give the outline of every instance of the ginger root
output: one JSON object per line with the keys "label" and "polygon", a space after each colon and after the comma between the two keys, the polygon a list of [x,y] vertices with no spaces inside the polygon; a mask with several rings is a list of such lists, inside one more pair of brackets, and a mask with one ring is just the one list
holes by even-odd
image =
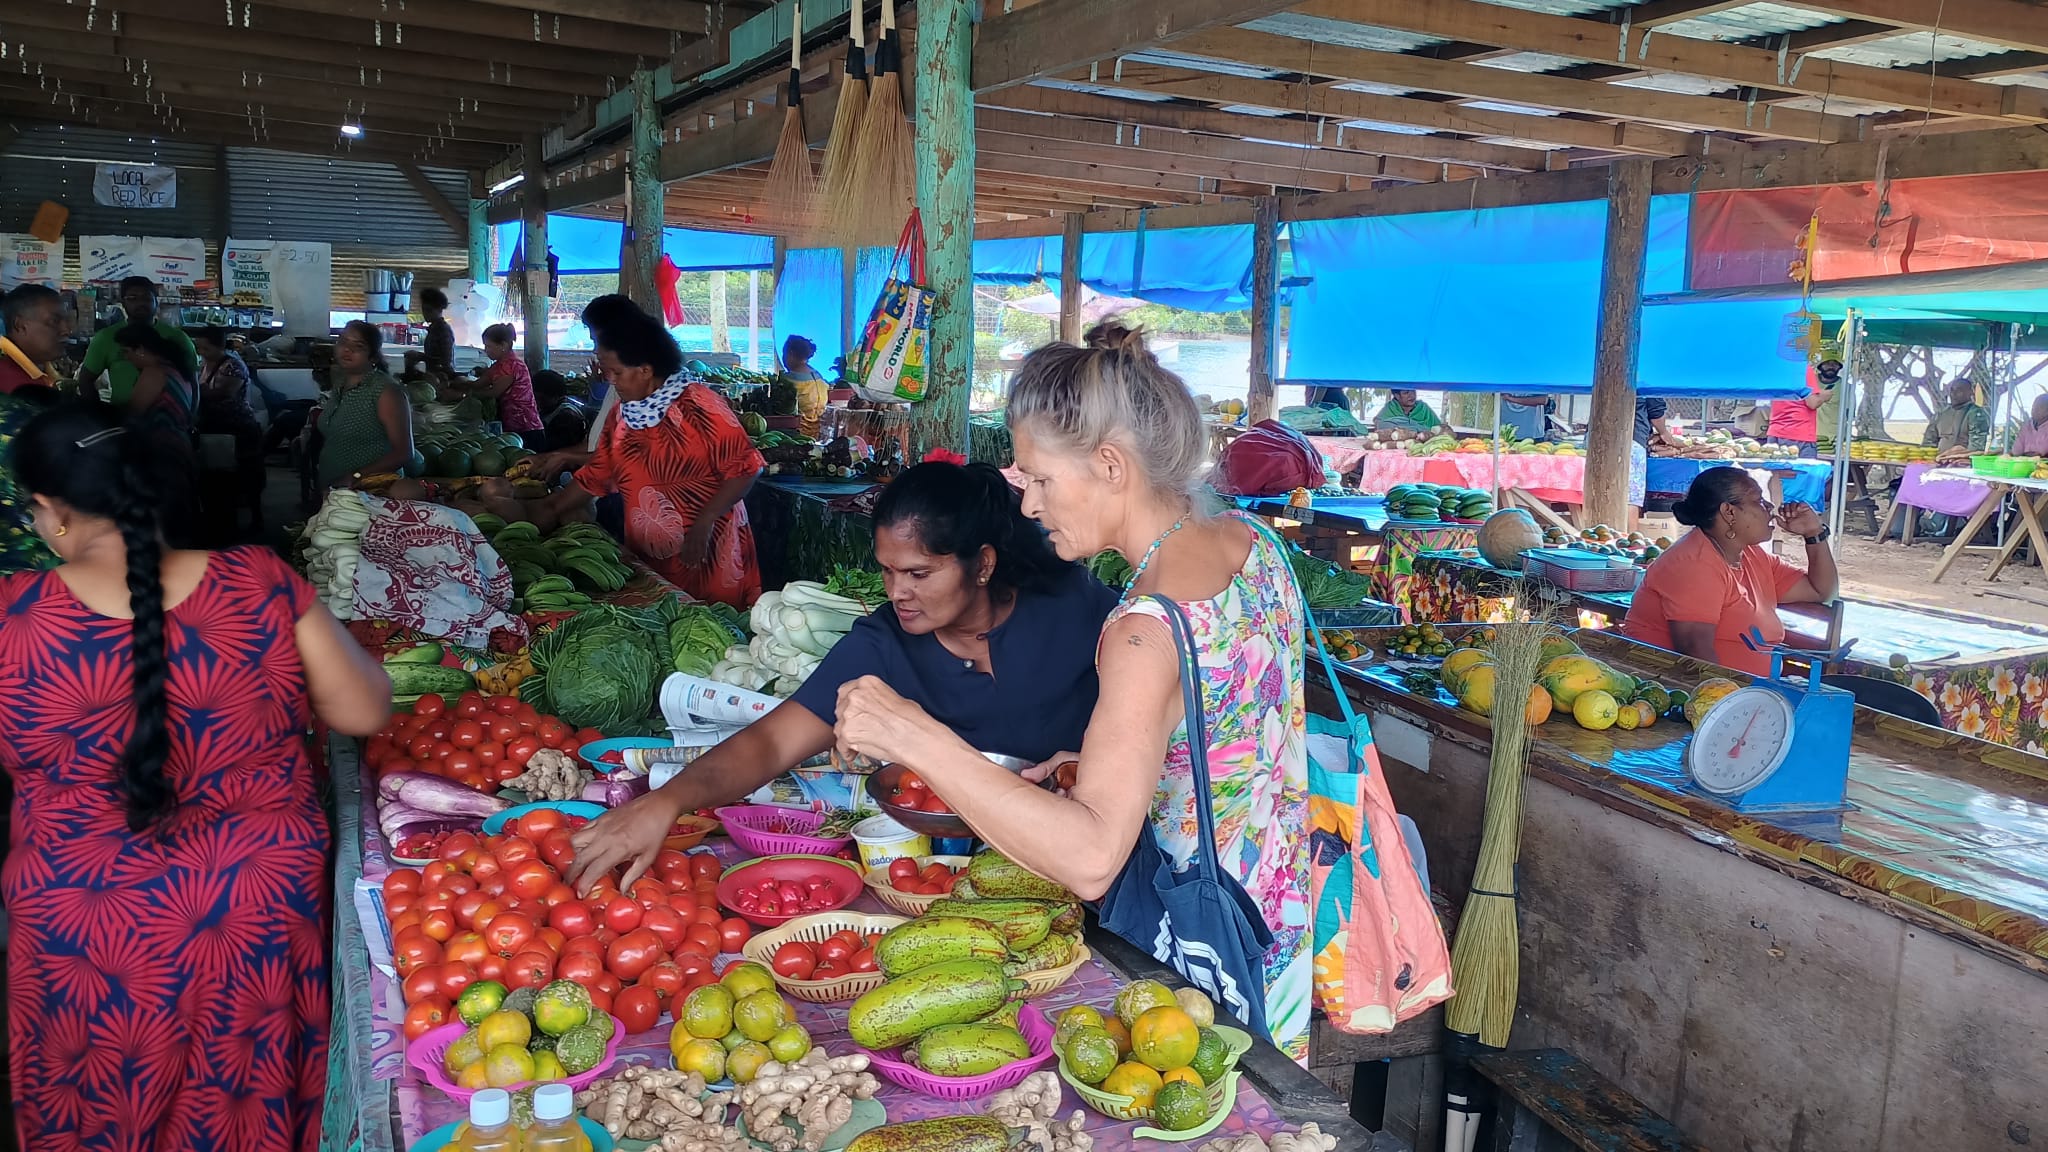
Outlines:
{"label": "ginger root", "polygon": [[569,754],[558,750],[544,748],[534,753],[521,774],[505,781],[503,787],[523,789],[535,800],[567,800],[580,798],[584,787],[595,777],[580,766]]}
{"label": "ginger root", "polygon": [[1225,1139],[1211,1140],[1199,1146],[1194,1152],[1333,1152],[1337,1143],[1335,1138],[1322,1132],[1316,1123],[1310,1122],[1297,1131],[1283,1131],[1275,1133],[1268,1142],[1252,1133]]}
{"label": "ginger root", "polygon": [[990,1100],[988,1114],[1008,1127],[1020,1128],[1047,1121],[1057,1114],[1061,1095],[1060,1081],[1054,1072],[1038,1071],[1028,1076],[1016,1086],[996,1093]]}
{"label": "ginger root", "polygon": [[[678,1133],[685,1133],[700,1147],[686,1148],[682,1152],[703,1152],[741,1142],[737,1132],[724,1127],[725,1106],[730,1097],[726,1093],[704,1097],[707,1085],[700,1074],[631,1065],[613,1077],[596,1081],[575,1097],[589,1119],[602,1124],[615,1140],[622,1137],[665,1142]],[[729,1133],[730,1139],[716,1135],[721,1131]]]}
{"label": "ginger root", "polygon": [[737,1097],[749,1136],[781,1152],[820,1152],[827,1137],[851,1119],[854,1100],[871,1098],[880,1084],[867,1070],[868,1060],[864,1054],[828,1057],[822,1049],[813,1049],[798,1061],[787,1065],[772,1060],[763,1065],[752,1082],[739,1089]]}
{"label": "ginger root", "polygon": [[[1013,1152],[1093,1152],[1093,1136],[1084,1130],[1085,1116],[1080,1110],[1076,1110],[1064,1121],[1056,1122],[1047,1117],[1033,1117],[1024,1125],[1025,1131],[1012,1145]],[[1055,1095],[1051,1104],[1056,1108],[1058,1101]],[[1010,1127],[1021,1126],[1004,1121]]]}

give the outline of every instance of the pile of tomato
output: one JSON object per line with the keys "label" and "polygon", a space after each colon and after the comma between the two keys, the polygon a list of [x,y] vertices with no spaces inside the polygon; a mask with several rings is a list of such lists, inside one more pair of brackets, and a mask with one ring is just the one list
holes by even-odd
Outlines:
{"label": "pile of tomato", "polygon": [[415,771],[441,776],[487,792],[522,772],[533,754],[544,747],[571,752],[604,736],[594,729],[578,730],[512,696],[488,696],[469,691],[451,703],[438,694],[421,695],[410,712],[396,712],[386,729],[367,740],[364,757],[376,776],[399,771]]}
{"label": "pile of tomato", "polygon": [[952,810],[915,772],[906,770],[902,773],[888,798],[891,803],[910,810],[942,814],[951,814]]}
{"label": "pile of tomato", "polygon": [[794,980],[828,980],[852,974],[879,971],[873,948],[881,938],[881,933],[860,934],[850,929],[842,929],[820,942],[793,940],[779,946],[771,958],[771,967],[777,975]]}
{"label": "pile of tomato", "polygon": [[909,857],[899,857],[889,863],[887,874],[891,888],[904,894],[939,895],[950,893],[964,869],[956,869],[935,860],[920,868],[916,860]]}
{"label": "pile of tomato", "polygon": [[528,811],[501,834],[451,833],[442,840],[435,860],[419,869],[401,868],[386,875],[382,892],[407,1011],[403,1029],[408,1041],[454,1018],[453,1005],[466,987],[479,980],[495,980],[514,990],[567,978],[587,988],[597,1009],[622,1019],[629,1034],[652,1029],[669,1001],[716,980],[712,961],[721,954],[738,953],[753,933],[746,921],[722,915],[714,894],[723,865],[709,852],[662,851],[648,872],[623,893],[610,875],[597,881],[588,895],[580,897],[560,876],[574,858],[570,817],[552,808]]}

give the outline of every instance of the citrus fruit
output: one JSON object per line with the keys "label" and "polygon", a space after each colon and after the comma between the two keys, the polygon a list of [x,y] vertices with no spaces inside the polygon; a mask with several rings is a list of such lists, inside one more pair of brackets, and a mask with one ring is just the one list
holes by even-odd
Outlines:
{"label": "citrus fruit", "polygon": [[593,1008],[589,993],[582,985],[570,980],[558,979],[547,984],[535,997],[533,1009],[534,1024],[544,1033],[559,1037],[592,1019]]}
{"label": "citrus fruit", "polygon": [[1638,727],[1639,713],[1633,704],[1621,706],[1614,716],[1613,725],[1616,729],[1627,730],[1632,730]]}
{"label": "citrus fruit", "polygon": [[1206,1085],[1216,1083],[1227,1072],[1230,1062],[1229,1049],[1220,1035],[1211,1029],[1205,1027],[1200,1030],[1200,1038],[1195,1056],[1190,1062],[1190,1066]]}
{"label": "citrus fruit", "polygon": [[750,961],[740,961],[729,966],[720,976],[720,984],[727,989],[736,1001],[756,992],[775,989],[774,977],[767,967]]}
{"label": "citrus fruit", "polygon": [[1162,1006],[1171,1007],[1177,1005],[1173,992],[1161,983],[1151,980],[1139,980],[1128,984],[1118,992],[1114,1002],[1116,1016],[1127,1027],[1131,1026],[1146,1010]]}
{"label": "citrus fruit", "polygon": [[1603,690],[1595,689],[1579,694],[1573,701],[1572,712],[1575,719],[1581,727],[1595,731],[1604,730],[1614,726],[1619,712],[1619,706],[1614,696]]}
{"label": "citrus fruit", "polygon": [[478,981],[463,990],[456,1003],[457,1013],[463,1022],[473,1026],[502,1008],[507,995],[507,990],[504,985],[496,981]]}
{"label": "citrus fruit", "polygon": [[1209,994],[1198,988],[1177,988],[1173,990],[1173,999],[1180,1004],[1180,1010],[1188,1014],[1188,1019],[1193,1020],[1197,1028],[1205,1028],[1216,1022],[1216,1002],[1208,998]]}
{"label": "citrus fruit", "polygon": [[502,1046],[516,1046],[524,1050],[531,1037],[532,1026],[525,1016],[516,1012],[502,1010],[487,1015],[476,1025],[476,1043],[487,1054]]}
{"label": "citrus fruit", "polygon": [[1131,1051],[1131,1042],[1130,1029],[1119,1019],[1111,1018],[1104,1021],[1103,1028],[1110,1034],[1117,1044],[1119,1057],[1128,1056]]}
{"label": "citrus fruit", "polygon": [[765,1044],[749,1040],[742,1043],[727,1054],[726,1065],[727,1073],[736,1084],[750,1083],[756,1076],[763,1065],[774,1059]]}
{"label": "citrus fruit", "polygon": [[1132,1055],[1138,1060],[1160,1071],[1186,1066],[1196,1056],[1200,1040],[1198,1027],[1185,1011],[1177,1007],[1154,1007],[1140,1015],[1131,1030]]}
{"label": "citrus fruit", "polygon": [[736,1029],[732,1029],[719,1039],[721,1046],[729,1053],[744,1044],[750,1043],[745,1036]]}
{"label": "citrus fruit", "polygon": [[486,1074],[486,1062],[480,1058],[461,1069],[456,1078],[457,1087],[467,1090],[481,1090],[492,1086]]}
{"label": "citrus fruit", "polygon": [[681,1012],[677,1014],[677,1023],[694,1038],[717,1039],[733,1031],[733,1012],[735,1001],[733,994],[724,985],[703,985],[686,996]]}
{"label": "citrus fruit", "polygon": [[1060,1050],[1069,1072],[1084,1083],[1091,1085],[1099,1085],[1117,1065],[1120,1055],[1119,1048],[1114,1038],[1102,1027],[1084,1026],[1071,1031]]}
{"label": "citrus fruit", "polygon": [[1103,1092],[1130,1098],[1136,1108],[1151,1108],[1162,1085],[1162,1079],[1156,1070],[1138,1062],[1126,1062],[1116,1066],[1099,1086]]}
{"label": "citrus fruit", "polygon": [[1162,1085],[1180,1082],[1189,1083],[1201,1088],[1206,1082],[1192,1067],[1184,1066],[1168,1070],[1162,1073]]}
{"label": "citrus fruit", "polygon": [[747,1039],[764,1043],[771,1039],[786,1025],[792,1022],[792,1014],[786,1001],[773,989],[754,992],[738,1000],[733,1006],[731,1013],[732,1026],[745,1035]]}
{"label": "citrus fruit", "polygon": [[1056,1021],[1055,1046],[1063,1049],[1067,1038],[1080,1028],[1087,1027],[1101,1028],[1104,1023],[1102,1015],[1096,1008],[1086,1005],[1077,1005],[1068,1008],[1061,1013]]}
{"label": "citrus fruit", "polygon": [[728,1054],[718,1041],[698,1038],[687,1038],[683,1044],[673,1052],[676,1068],[681,1071],[699,1073],[707,1083],[714,1083],[724,1078],[727,1072]]}
{"label": "citrus fruit", "polygon": [[556,1053],[564,1068],[573,1076],[592,1069],[603,1061],[614,1032],[613,1019],[604,1015],[602,1022],[594,1021],[574,1028],[557,1040]]}
{"label": "citrus fruit", "polygon": [[443,1061],[445,1070],[451,1075],[458,1074],[464,1069],[482,1059],[483,1049],[478,1041],[476,1029],[470,1028],[445,1051]]}
{"label": "citrus fruit", "polygon": [[533,1054],[534,1071],[533,1078],[542,1081],[551,1081],[567,1079],[569,1075],[554,1052],[550,1050],[543,1050]]}
{"label": "citrus fruit", "polygon": [[1209,1109],[1205,1091],[1200,1085],[1179,1081],[1165,1084],[1159,1089],[1153,1105],[1155,1125],[1163,1130],[1176,1132],[1197,1128],[1209,1118]]}
{"label": "citrus fruit", "polygon": [[491,1087],[505,1087],[534,1079],[535,1065],[534,1057],[524,1046],[523,1041],[518,1044],[503,1044],[487,1049],[482,1065],[487,1084]]}
{"label": "citrus fruit", "polygon": [[795,1063],[812,1049],[812,1041],[807,1031],[799,1024],[789,1023],[779,1030],[765,1043],[774,1059],[786,1065]]}

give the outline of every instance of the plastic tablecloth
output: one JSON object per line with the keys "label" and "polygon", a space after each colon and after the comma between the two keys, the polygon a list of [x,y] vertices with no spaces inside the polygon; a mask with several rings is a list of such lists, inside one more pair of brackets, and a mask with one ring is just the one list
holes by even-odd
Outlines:
{"label": "plastic tablecloth", "polygon": [[[1492,491],[1497,483],[1492,453],[1441,453],[1428,457],[1409,456],[1405,450],[1381,450],[1364,452],[1360,486],[1363,491],[1384,493],[1396,484],[1427,481],[1458,484],[1483,491]],[[1498,486],[1525,489],[1541,497],[1571,503],[1582,501],[1585,458],[1534,453],[1509,453],[1499,457]]]}
{"label": "plastic tablecloth", "polygon": [[1833,466],[1830,460],[1772,460],[1768,461],[1706,460],[1651,456],[1646,463],[1646,494],[1671,498],[1682,497],[1699,474],[1714,467],[1732,466],[1792,473],[1781,478],[1784,500],[1819,507],[1825,504]]}

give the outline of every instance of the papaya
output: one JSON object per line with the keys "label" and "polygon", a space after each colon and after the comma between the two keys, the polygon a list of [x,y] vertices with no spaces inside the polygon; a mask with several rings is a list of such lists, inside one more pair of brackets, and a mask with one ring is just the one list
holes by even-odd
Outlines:
{"label": "papaya", "polygon": [[1068,902],[1079,899],[1074,893],[1063,885],[1039,876],[994,851],[984,850],[971,858],[967,872],[979,899],[1007,899],[1016,898]]}
{"label": "papaya", "polygon": [[892,977],[909,973],[936,963],[958,960],[1005,961],[1009,952],[1005,939],[987,922],[955,916],[926,916],[897,926],[886,933],[874,947],[876,962],[885,974]]}
{"label": "papaya", "polygon": [[1618,699],[1632,695],[1635,683],[1597,660],[1581,655],[1564,655],[1553,659],[1544,665],[1539,675],[1539,681],[1550,693],[1560,709],[1570,709],[1580,694],[1590,691],[1603,691]]}
{"label": "papaya", "polygon": [[987,1115],[965,1115],[887,1125],[861,1133],[846,1146],[845,1152],[1005,1152],[1009,1145],[1009,1131],[1002,1123]]}
{"label": "papaya", "polygon": [[1444,687],[1456,695],[1467,671],[1475,667],[1489,662],[1489,657],[1484,649],[1476,647],[1455,648],[1452,653],[1444,658],[1439,674],[1440,680]]}
{"label": "papaya", "polygon": [[940,898],[927,907],[927,916],[964,917],[988,923],[1002,936],[1009,950],[1026,949],[1041,942],[1051,930],[1053,921],[1063,910],[1062,906],[1035,900],[1005,900]]}
{"label": "papaya", "polygon": [[925,1071],[937,1076],[960,1077],[981,1075],[1031,1055],[1029,1044],[1017,1029],[999,1024],[968,1023],[938,1026],[923,1033],[907,1051],[913,1062]]}
{"label": "papaya", "polygon": [[1455,691],[1459,704],[1468,710],[1490,717],[1493,710],[1496,681],[1496,666],[1489,662],[1481,662],[1467,667]]}
{"label": "papaya", "polygon": [[1686,720],[1696,727],[1705,714],[1729,694],[1738,690],[1742,686],[1726,678],[1715,677],[1703,681],[1693,690],[1683,709]]}
{"label": "papaya", "polygon": [[874,1050],[894,1049],[941,1025],[970,1023],[995,1011],[1024,987],[1021,983],[1008,978],[998,963],[980,960],[958,960],[934,964],[891,980],[855,1000],[848,1014],[848,1033],[858,1045]]}

